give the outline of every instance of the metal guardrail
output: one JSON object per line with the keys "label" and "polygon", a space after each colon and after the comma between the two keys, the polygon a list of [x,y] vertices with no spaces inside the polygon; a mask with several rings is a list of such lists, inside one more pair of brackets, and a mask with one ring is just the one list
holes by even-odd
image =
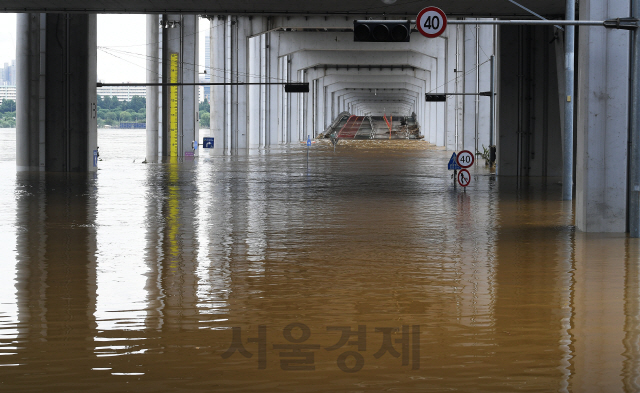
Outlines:
{"label": "metal guardrail", "polygon": [[344,118],[345,117],[349,117],[351,113],[344,111],[346,112],[341,112],[327,128],[324,133],[325,136],[328,135],[332,134],[337,126]]}

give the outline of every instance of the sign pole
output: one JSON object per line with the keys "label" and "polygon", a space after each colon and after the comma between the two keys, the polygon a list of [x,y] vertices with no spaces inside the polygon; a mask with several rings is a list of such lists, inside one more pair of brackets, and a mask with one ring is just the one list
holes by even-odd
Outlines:
{"label": "sign pole", "polygon": [[307,170],[308,172],[309,164],[309,151],[311,144],[311,140],[310,135],[308,135],[307,144]]}

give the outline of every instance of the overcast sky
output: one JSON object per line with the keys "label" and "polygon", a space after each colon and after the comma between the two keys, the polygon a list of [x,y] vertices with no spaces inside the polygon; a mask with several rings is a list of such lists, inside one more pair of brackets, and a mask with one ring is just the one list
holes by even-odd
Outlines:
{"label": "overcast sky", "polygon": [[[97,21],[98,27],[98,78],[104,82],[116,83],[121,82],[146,82],[146,69],[145,65],[146,53],[145,46],[146,42],[145,31],[146,15],[119,15],[98,15]],[[16,27],[16,14],[0,14],[0,68],[15,59]],[[200,19],[200,59],[199,64],[204,68],[204,37],[208,30],[209,22],[205,19]]]}

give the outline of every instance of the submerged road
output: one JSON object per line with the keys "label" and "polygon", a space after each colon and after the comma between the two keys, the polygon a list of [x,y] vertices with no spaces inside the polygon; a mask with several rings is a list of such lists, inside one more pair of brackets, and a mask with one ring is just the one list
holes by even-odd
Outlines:
{"label": "submerged road", "polygon": [[204,150],[200,158],[177,164],[143,164],[145,132],[126,130],[99,130],[100,169],[96,175],[18,174],[8,150],[14,145],[15,131],[0,131],[0,300],[0,391],[178,391],[206,392],[483,391],[584,391],[593,386],[604,386],[603,391],[631,391],[639,375],[638,322],[638,241],[624,236],[575,233],[569,203],[561,201],[558,180],[495,178],[483,165],[471,167],[472,183],[465,191],[454,186],[446,167],[450,154],[421,141],[342,141],[334,151],[328,140],[311,146],[308,170],[306,147],[286,146],[246,155],[216,156]]}

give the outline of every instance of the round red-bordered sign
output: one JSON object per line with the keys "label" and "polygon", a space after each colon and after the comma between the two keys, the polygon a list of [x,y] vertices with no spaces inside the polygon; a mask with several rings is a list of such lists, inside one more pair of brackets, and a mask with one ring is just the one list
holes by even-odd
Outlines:
{"label": "round red-bordered sign", "polygon": [[457,178],[458,182],[462,187],[466,187],[470,184],[471,178],[469,171],[465,169],[461,169],[458,173]]}
{"label": "round red-bordered sign", "polygon": [[444,12],[440,9],[436,7],[431,6],[425,8],[418,13],[416,20],[416,26],[419,32],[424,36],[430,38],[434,38],[439,36],[445,31],[447,24],[447,18]]}
{"label": "round red-bordered sign", "polygon": [[475,159],[473,153],[467,150],[463,150],[457,154],[456,159],[457,164],[462,168],[467,168],[471,167],[474,163]]}

